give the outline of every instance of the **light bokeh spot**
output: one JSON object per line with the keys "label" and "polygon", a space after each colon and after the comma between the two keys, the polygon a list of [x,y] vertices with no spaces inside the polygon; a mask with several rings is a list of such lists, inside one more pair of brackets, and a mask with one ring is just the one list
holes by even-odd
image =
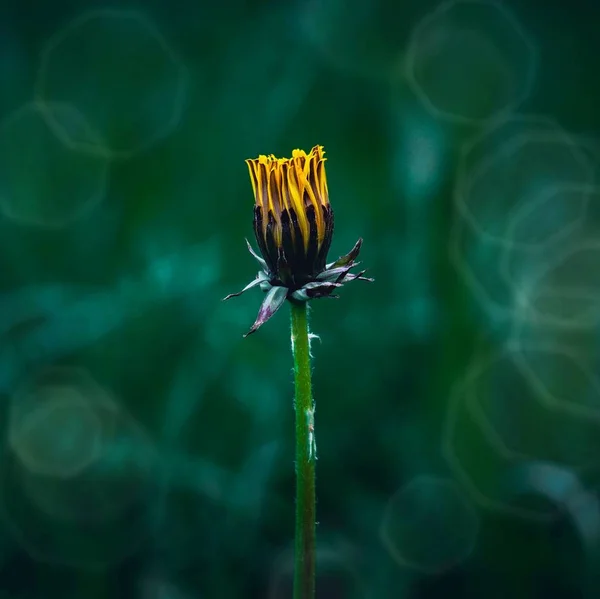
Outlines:
{"label": "light bokeh spot", "polygon": [[[590,366],[597,358],[598,342],[586,331],[585,339],[581,339],[582,329],[574,339],[560,331],[561,336],[556,337],[556,332],[527,321],[522,322],[502,349],[476,355],[450,397],[442,439],[442,453],[453,473],[474,501],[483,508],[537,521],[550,522],[555,520],[571,499],[572,486],[548,472],[568,472],[571,478],[597,471],[597,457],[600,447],[600,382]],[[544,478],[524,482],[514,476],[529,464],[546,465],[536,469]]]}
{"label": "light bokeh spot", "polygon": [[2,516],[11,533],[26,552],[39,561],[79,567],[102,567],[119,562],[135,551],[149,534],[162,508],[164,470],[156,447],[140,425],[84,370],[72,368],[52,368],[39,372],[12,397],[9,412],[8,444],[1,455],[0,480]]}
{"label": "light bokeh spot", "polygon": [[481,417],[471,408],[468,394],[470,379],[486,361],[480,360],[474,363],[464,379],[456,387],[450,398],[442,438],[442,454],[453,474],[475,504],[484,509],[538,522],[552,522],[558,517],[557,507],[534,494],[529,494],[525,499],[522,492],[515,495],[514,485],[510,480],[511,474],[515,467],[515,463],[499,445],[495,436],[490,434],[482,425]]}
{"label": "light bokeh spot", "polygon": [[110,164],[105,157],[84,155],[74,150],[72,145],[65,145],[48,122],[48,118],[60,120],[73,138],[100,146],[104,143],[102,139],[85,118],[73,105],[62,103],[51,103],[45,104],[29,103],[10,114],[0,123],[0,210],[4,217],[23,225],[47,228],[59,228],[67,226],[85,216],[105,198]]}
{"label": "light bokeh spot", "polygon": [[599,221],[594,215],[598,210],[595,185],[596,167],[590,156],[578,142],[551,119],[528,115],[514,115],[493,122],[462,148],[455,186],[456,218],[449,245],[450,259],[490,320],[488,324],[494,327],[519,319],[537,317],[529,307],[540,279],[588,229],[590,220]]}
{"label": "light bokeh spot", "polygon": [[555,505],[562,518],[567,517],[585,551],[595,550],[600,540],[600,508],[597,495],[585,485],[583,479],[573,470],[553,463],[540,461],[527,461],[518,464],[508,471],[504,479],[507,488],[513,499],[517,500],[536,495]]}
{"label": "light bokeh spot", "polygon": [[571,232],[582,223],[588,206],[595,175],[591,161],[568,133],[550,120],[518,116],[498,121],[473,140],[464,146],[457,176],[455,195],[459,211],[481,235],[497,243],[521,249],[543,249]]}
{"label": "light bokeh spot", "polygon": [[438,574],[448,570],[467,559],[473,551],[479,532],[479,515],[469,500],[453,480],[426,475],[422,475],[415,478],[400,489],[391,497],[385,510],[380,527],[380,539],[392,558],[400,565],[429,574]]}
{"label": "light bokeh spot", "polygon": [[[469,220],[458,217],[450,235],[449,256],[454,267],[484,313],[487,319],[486,325],[494,329],[505,330],[506,323],[518,318],[524,318],[523,314],[526,310],[526,304],[521,299],[524,289],[522,281],[526,272],[530,279],[539,275],[545,261],[545,256],[511,246],[502,246],[483,236],[473,227]],[[505,273],[502,267],[506,260],[518,266],[518,283]]]}
{"label": "light bokeh spot", "polygon": [[103,143],[84,141],[74,136],[60,114],[48,113],[47,117],[52,126],[75,148],[82,152],[115,158],[127,158],[150,147],[173,132],[180,122],[187,90],[187,71],[168,43],[148,18],[137,11],[102,9],[88,12],[74,19],[50,39],[43,52],[36,84],[36,96],[41,103],[67,102],[77,107],[94,128],[102,133]]}
{"label": "light bokeh spot", "polygon": [[11,447],[25,468],[32,473],[59,478],[70,478],[75,476],[96,460],[102,448],[102,423],[90,405],[67,388],[54,387],[44,390],[49,396],[23,418],[17,430],[11,430]]}
{"label": "light bokeh spot", "polygon": [[[538,395],[551,411],[562,416],[563,437],[568,438],[569,419],[580,420],[580,428],[577,443],[583,443],[583,437],[589,437],[587,443],[591,460],[600,450],[597,438],[600,431],[600,380],[589,360],[590,356],[583,355],[580,349],[564,344],[554,343],[536,344],[524,343],[514,343],[512,351],[516,365],[524,377],[528,379]],[[589,429],[585,435],[584,427]]]}
{"label": "light bokeh spot", "polygon": [[[600,418],[594,418],[594,408],[580,400],[578,391],[586,389],[595,381],[578,363],[575,356],[559,349],[532,346],[520,348],[520,353],[510,348],[481,363],[469,373],[464,393],[467,404],[481,431],[499,454],[509,460],[539,460],[574,467],[584,467],[595,462],[595,457],[600,448],[598,441],[600,429]],[[600,409],[600,385],[595,383],[596,401]],[[596,407],[596,415],[600,417],[600,412]]]}
{"label": "light bokeh spot", "polygon": [[485,0],[453,0],[442,4],[422,19],[413,31],[406,56],[406,74],[411,87],[429,111],[437,117],[452,121],[471,123],[486,121],[517,107],[530,93],[536,69],[536,54],[534,46],[518,21],[502,4]]}
{"label": "light bokeh spot", "polygon": [[546,326],[566,329],[596,327],[600,319],[600,272],[598,268],[600,257],[600,243],[592,237],[580,237],[581,233],[573,235],[573,243],[553,258],[534,282],[529,293],[523,295],[529,317]]}

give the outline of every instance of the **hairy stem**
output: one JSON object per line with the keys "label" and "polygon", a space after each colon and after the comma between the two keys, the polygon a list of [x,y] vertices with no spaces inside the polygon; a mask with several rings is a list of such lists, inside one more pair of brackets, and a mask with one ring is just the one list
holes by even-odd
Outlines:
{"label": "hairy stem", "polygon": [[291,304],[291,334],[294,365],[295,394],[296,446],[296,510],[295,545],[294,599],[313,599],[315,592],[315,542],[316,538],[315,474],[316,447],[314,435],[314,408],[311,385],[311,373],[307,303]]}

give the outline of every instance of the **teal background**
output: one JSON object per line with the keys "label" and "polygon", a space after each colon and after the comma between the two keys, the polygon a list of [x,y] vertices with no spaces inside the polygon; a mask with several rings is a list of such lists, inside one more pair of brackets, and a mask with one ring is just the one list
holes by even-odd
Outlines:
{"label": "teal background", "polygon": [[243,239],[252,235],[252,193],[244,159],[263,153],[287,156],[294,149],[325,145],[329,188],[336,221],[332,260],[364,237],[361,258],[375,284],[349,283],[338,299],[311,303],[316,407],[318,524],[318,598],[594,598],[600,591],[600,383],[598,379],[600,146],[598,9],[594,2],[425,2],[314,0],[282,2],[154,2],[105,5],[65,0],[58,2],[4,2],[0,9],[0,409],[2,440],[0,479],[0,596],[22,599],[209,599],[290,597],[294,508],[293,394],[288,316],[285,308],[251,338],[241,339],[255,318],[263,294],[257,289],[224,304],[220,298],[245,286],[257,271]]}

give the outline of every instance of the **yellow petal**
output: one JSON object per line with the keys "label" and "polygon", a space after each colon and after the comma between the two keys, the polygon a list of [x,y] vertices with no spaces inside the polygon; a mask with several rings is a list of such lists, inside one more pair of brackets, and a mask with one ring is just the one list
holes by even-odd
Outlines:
{"label": "yellow petal", "polygon": [[292,229],[293,238],[297,232],[302,235],[305,251],[307,251],[309,245],[310,225],[306,211],[311,205],[314,209],[317,228],[317,240],[319,248],[324,241],[326,225],[323,215],[323,206],[327,206],[329,202],[325,171],[324,147],[317,145],[307,154],[304,150],[294,149],[291,158],[276,158],[274,154],[260,155],[255,159],[247,160],[255,198],[256,205],[260,207],[263,213],[263,225],[265,234],[270,213],[275,221],[273,233],[276,243],[280,245],[282,238],[281,214],[285,210],[293,210],[297,216],[299,232]]}

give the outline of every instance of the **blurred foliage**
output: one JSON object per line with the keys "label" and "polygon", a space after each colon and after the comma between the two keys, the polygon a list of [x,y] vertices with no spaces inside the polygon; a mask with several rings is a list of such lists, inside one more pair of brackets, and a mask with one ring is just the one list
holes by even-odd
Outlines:
{"label": "blurred foliage", "polygon": [[600,591],[600,436],[599,323],[600,129],[596,3],[451,1],[446,3],[342,0],[117,3],[109,6],[83,1],[13,2],[0,6],[0,377],[2,445],[0,475],[0,599],[113,599],[290,598],[294,502],[293,395],[288,325],[284,310],[251,338],[241,339],[259,309],[260,291],[223,305],[221,297],[244,286],[257,270],[243,239],[251,235],[252,195],[244,159],[264,152],[287,156],[293,148],[324,144],[336,229],[331,255],[345,254],[359,235],[365,239],[362,258],[376,284],[348,286],[341,298],[312,304],[314,371],[318,452],[319,599],[596,597]]}

